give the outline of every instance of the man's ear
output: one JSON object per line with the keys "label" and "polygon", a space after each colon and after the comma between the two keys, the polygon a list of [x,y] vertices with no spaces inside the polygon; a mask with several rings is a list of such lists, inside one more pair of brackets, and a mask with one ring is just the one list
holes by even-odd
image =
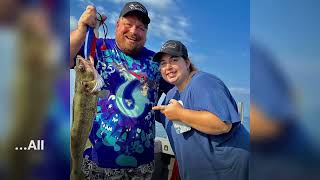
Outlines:
{"label": "man's ear", "polygon": [[120,21],[120,19],[121,17],[117,20],[116,25],[116,30],[118,28]]}

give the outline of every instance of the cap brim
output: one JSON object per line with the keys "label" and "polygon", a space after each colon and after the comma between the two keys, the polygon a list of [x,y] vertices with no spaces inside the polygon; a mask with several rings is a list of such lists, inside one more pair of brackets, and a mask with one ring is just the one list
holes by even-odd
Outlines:
{"label": "cap brim", "polygon": [[166,53],[163,52],[159,52],[155,54],[153,58],[153,61],[155,61],[159,62],[161,57],[162,57],[162,55]]}
{"label": "cap brim", "polygon": [[148,25],[150,22],[150,18],[144,13],[138,10],[132,10],[128,12],[127,12],[122,15],[124,17],[129,14],[131,13],[135,13],[140,14],[144,22],[143,23]]}
{"label": "cap brim", "polygon": [[154,61],[160,61],[161,58],[163,54],[168,54],[172,56],[176,56],[180,57],[184,56],[182,54],[178,53],[175,51],[167,50],[163,50],[165,51],[161,51],[155,54],[153,60]]}

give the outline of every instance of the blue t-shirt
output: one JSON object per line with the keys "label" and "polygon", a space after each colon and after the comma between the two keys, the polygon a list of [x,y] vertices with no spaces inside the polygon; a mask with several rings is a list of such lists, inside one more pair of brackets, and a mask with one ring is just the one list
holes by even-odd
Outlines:
{"label": "blue t-shirt", "polygon": [[171,144],[177,160],[178,160],[179,171],[180,175],[183,180],[190,180],[199,179],[203,180],[222,179],[227,180],[244,179],[248,179],[249,134],[245,129],[240,122],[236,103],[227,88],[221,80],[210,74],[203,72],[197,72],[190,81],[183,91],[180,93],[176,87],[172,88],[168,93],[165,100],[165,104],[168,104],[171,99],[182,100],[183,107],[191,110],[206,111],[213,113],[223,121],[233,124],[233,127],[229,133],[218,135],[209,135],[192,128],[188,131],[181,134],[177,134],[172,122],[162,115],[162,123],[167,132],[169,140]]}
{"label": "blue t-shirt", "polygon": [[[150,110],[156,103],[160,77],[158,64],[152,60],[154,52],[144,48],[140,54],[136,56],[129,56],[123,53],[117,46],[114,39],[98,39],[97,44],[97,51],[95,61],[95,67],[104,80],[105,84],[102,89],[109,90],[110,96],[98,99],[97,112],[89,138],[92,147],[85,149],[83,156],[95,162],[99,167],[108,168],[126,168],[135,167],[152,162],[154,158],[154,127],[155,123],[154,118],[154,113]],[[104,42],[107,48],[106,50],[100,50]]]}

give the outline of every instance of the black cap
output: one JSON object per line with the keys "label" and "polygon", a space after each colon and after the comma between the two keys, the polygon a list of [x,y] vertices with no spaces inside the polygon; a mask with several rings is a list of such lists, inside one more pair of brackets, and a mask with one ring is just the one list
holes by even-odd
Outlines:
{"label": "black cap", "polygon": [[155,61],[160,61],[161,56],[166,53],[167,54],[174,56],[179,56],[186,58],[188,58],[188,52],[186,46],[179,41],[173,40],[169,40],[163,44],[159,52],[155,54],[154,58],[152,59]]}
{"label": "black cap", "polygon": [[143,22],[146,26],[147,25],[150,23],[150,18],[149,18],[147,9],[140,3],[138,2],[128,2],[128,4],[127,2],[120,13],[120,16],[118,17],[122,17],[128,14],[129,13],[133,12],[137,12],[140,13],[143,20]]}

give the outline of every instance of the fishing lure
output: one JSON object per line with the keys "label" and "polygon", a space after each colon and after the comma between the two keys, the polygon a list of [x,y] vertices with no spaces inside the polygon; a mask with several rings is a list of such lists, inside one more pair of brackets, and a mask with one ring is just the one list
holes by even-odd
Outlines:
{"label": "fishing lure", "polygon": [[[97,12],[97,20],[98,22],[95,28],[88,26],[87,27],[86,40],[85,38],[84,51],[85,59],[89,60],[89,58],[90,54],[93,58],[96,52],[96,43],[98,37],[99,39],[99,32],[98,30],[101,25],[102,25],[104,33],[104,37],[106,38],[108,31],[107,24],[106,26],[105,22],[107,18],[105,15],[101,15],[101,14]],[[101,49],[102,50],[106,50],[106,45],[104,44],[100,47]]]}
{"label": "fishing lure", "polygon": [[[88,26],[87,28],[86,39],[85,37],[84,51],[85,59],[88,60],[89,60],[89,56],[94,57],[96,53],[96,43],[98,37],[99,39],[99,32],[98,30],[101,25],[102,25],[104,33],[104,37],[106,38],[108,30],[107,26],[106,26],[105,22],[107,18],[105,15],[101,15],[101,14],[97,12],[97,20],[98,22],[95,28]],[[95,71],[96,83],[92,91],[100,91],[104,84],[104,81],[97,71]],[[101,46],[101,50],[106,50],[106,46],[103,41],[103,45]]]}

